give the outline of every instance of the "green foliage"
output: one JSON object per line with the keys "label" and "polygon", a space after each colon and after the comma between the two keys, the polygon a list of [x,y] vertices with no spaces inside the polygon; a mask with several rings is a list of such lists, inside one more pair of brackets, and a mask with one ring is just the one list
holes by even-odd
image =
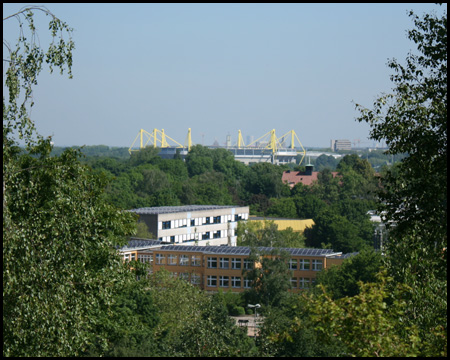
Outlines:
{"label": "green foliage", "polygon": [[287,185],[282,183],[281,179],[283,171],[282,167],[268,163],[256,163],[250,167],[249,171],[245,175],[244,180],[244,186],[246,191],[252,194],[263,194],[270,198],[278,198],[284,193],[289,193]]}
{"label": "green foliage", "polygon": [[245,314],[244,304],[244,299],[241,293],[235,293],[230,290],[224,293],[221,288],[217,293],[213,294],[211,299],[213,302],[217,302],[222,306],[226,307],[227,311],[230,316],[237,316]]}
{"label": "green foliage", "polygon": [[291,198],[281,198],[279,199],[272,199],[271,204],[266,213],[269,216],[275,217],[290,218],[297,218],[297,209],[294,200]]}
{"label": "green foliage", "polygon": [[434,14],[426,14],[421,18],[411,13],[416,28],[408,32],[408,36],[417,46],[418,54],[410,53],[404,66],[393,60],[388,64],[395,72],[391,79],[395,85],[393,94],[384,95],[375,100],[372,111],[356,104],[361,115],[357,120],[369,123],[371,127],[371,137],[376,140],[385,140],[389,147],[389,154],[407,153],[398,166],[385,172],[382,180],[383,190],[378,194],[381,201],[380,211],[384,211],[386,219],[392,226],[389,233],[389,241],[386,245],[387,265],[390,274],[398,281],[410,285],[409,311],[405,321],[410,326],[419,326],[421,338],[435,350],[428,354],[426,349],[421,350],[428,355],[440,356],[446,352],[447,336],[441,337],[436,329],[447,329],[447,124],[447,15],[445,10],[441,18]]}
{"label": "green foliage", "polygon": [[315,225],[310,228],[306,228],[304,232],[306,238],[305,242],[308,247],[323,248],[331,248],[336,251],[340,251],[345,253],[358,251],[363,249],[372,245],[372,240],[371,233],[369,238],[365,238],[361,235],[367,235],[365,232],[361,234],[361,228],[357,225],[351,222],[332,208],[324,208],[315,219]]}
{"label": "green foliage", "polygon": [[[37,77],[42,70],[44,61],[48,64],[51,73],[56,66],[62,75],[67,70],[70,79],[72,75],[72,52],[74,48],[74,43],[71,38],[72,29],[44,7],[40,6],[25,7],[18,12],[4,18],[4,22],[15,18],[18,22],[20,31],[15,48],[6,41],[2,42],[7,50],[7,56],[4,56],[4,62],[7,66],[4,83],[8,91],[7,102],[3,96],[3,151],[6,156],[10,155],[12,140],[11,134],[16,130],[20,140],[24,139],[27,145],[32,143],[35,135],[39,141],[43,138],[36,134],[33,121],[29,118],[29,114],[34,104],[32,100],[33,86],[37,84]],[[34,25],[34,15],[33,11],[38,11],[50,17],[49,28],[52,40],[45,51],[40,44],[35,42],[36,38],[36,29]],[[24,29],[24,21],[28,24],[29,30]],[[64,40],[66,35],[68,39]]]}
{"label": "green foliage", "polygon": [[252,269],[243,271],[244,276],[251,280],[252,285],[251,289],[245,291],[246,302],[254,304],[258,303],[262,305],[262,311],[270,307],[275,307],[279,306],[291,287],[290,281],[292,273],[289,269],[288,262],[290,258],[288,253],[278,249],[274,249],[269,253],[265,253],[252,249],[249,259],[257,264]]}
{"label": "green foliage", "polygon": [[376,281],[376,274],[381,271],[382,263],[382,258],[381,253],[370,250],[365,250],[358,254],[344,260],[340,266],[332,266],[319,272],[316,279],[316,285],[322,284],[331,298],[335,300],[348,296],[354,296],[360,293],[359,282],[367,283]]}
{"label": "green foliage", "polygon": [[314,329],[315,325],[310,318],[310,313],[306,310],[308,303],[305,297],[295,294],[288,294],[283,300],[278,308],[273,307],[264,312],[264,321],[260,330],[257,344],[260,356],[282,357],[331,357],[342,356],[345,352],[345,347],[340,341],[335,338],[331,338],[327,343],[321,341],[319,333]]}
{"label": "green foliage", "polygon": [[336,169],[338,162],[333,156],[323,154],[316,158],[313,164],[315,167],[315,171],[321,171],[325,168],[332,170]]}
{"label": "green foliage", "polygon": [[290,228],[283,230],[278,230],[278,226],[272,221],[268,220],[263,222],[257,221],[239,222],[236,232],[237,238],[237,246],[264,247],[283,247],[287,248],[304,247],[304,237],[300,232],[295,232]]}
{"label": "green foliage", "polygon": [[228,190],[224,175],[215,171],[211,171],[193,177],[183,184],[182,189],[181,201],[185,204],[205,204],[228,205],[232,205],[232,198]]}
{"label": "green foliage", "polygon": [[24,356],[28,355],[55,356],[74,356],[83,351],[90,342],[96,309],[112,300],[112,284],[124,282],[128,277],[114,249],[115,245],[125,244],[126,238],[133,230],[135,219],[129,214],[120,212],[115,208],[105,203],[101,195],[105,184],[102,178],[92,176],[87,168],[79,164],[76,153],[71,150],[66,151],[61,157],[48,157],[49,144],[44,142],[40,147],[32,149],[42,157],[36,158],[26,155],[7,159],[5,177],[3,225],[3,299],[4,333],[4,355]]}
{"label": "green foliage", "polygon": [[[320,296],[316,297],[309,295],[307,309],[311,314],[311,319],[315,325],[314,329],[319,333],[320,339],[325,345],[336,338],[344,344],[347,352],[345,355],[356,356],[419,356],[419,346],[421,341],[417,327],[404,325],[401,319],[407,314],[407,301],[401,296],[406,287],[395,283],[392,292],[388,291],[387,282],[392,280],[381,276],[378,282],[372,283],[360,283],[360,293],[352,297],[345,297],[334,301],[324,289]],[[294,331],[301,324],[296,324],[290,331]]]}
{"label": "green foliage", "polygon": [[253,340],[247,337],[243,331],[237,327],[229,317],[226,306],[216,298],[212,298],[199,289],[182,280],[173,278],[168,272],[159,271],[150,277],[149,287],[153,297],[155,306],[159,309],[159,321],[155,328],[154,339],[158,346],[157,353],[151,355],[164,356],[185,356],[190,357],[221,356],[252,356],[255,352]]}
{"label": "green foliage", "polygon": [[[95,329],[96,339],[83,355],[96,356],[103,354],[113,357],[140,356],[148,356],[156,353],[157,347],[153,337],[154,329],[159,321],[159,309],[155,306],[151,292],[145,289],[145,282],[133,281],[122,287],[115,289],[115,293],[113,305],[108,309],[103,309],[99,316],[99,320]],[[106,350],[102,351],[101,344],[98,339],[103,337],[108,339]]]}
{"label": "green foliage", "polygon": [[149,231],[149,229],[145,222],[137,222],[136,226],[136,230],[135,237],[145,239],[155,239],[155,235]]}

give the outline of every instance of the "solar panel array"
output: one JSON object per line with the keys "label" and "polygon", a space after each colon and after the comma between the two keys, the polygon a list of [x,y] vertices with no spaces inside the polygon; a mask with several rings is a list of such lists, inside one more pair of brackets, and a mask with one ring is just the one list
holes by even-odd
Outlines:
{"label": "solar panel array", "polygon": [[[199,252],[213,254],[247,255],[249,255],[251,251],[251,247],[233,246],[203,246],[165,245],[167,246],[162,246],[160,250],[167,251],[174,251]],[[299,256],[325,256],[334,253],[334,251],[330,249],[317,249],[295,248],[286,248],[264,247],[258,247],[257,250],[263,253],[269,253],[272,251],[277,249],[286,251],[292,255]]]}
{"label": "solar panel array", "polygon": [[137,214],[164,214],[169,213],[186,212],[199,211],[210,210],[223,209],[237,207],[239,206],[230,206],[208,205],[186,205],[184,206],[174,206],[152,207],[147,207],[128,210],[128,211],[133,212]]}
{"label": "solar panel array", "polygon": [[137,239],[133,239],[133,238],[129,240],[128,244],[121,248],[121,250],[124,250],[137,248],[141,248],[153,246],[162,245],[161,241],[155,240]]}

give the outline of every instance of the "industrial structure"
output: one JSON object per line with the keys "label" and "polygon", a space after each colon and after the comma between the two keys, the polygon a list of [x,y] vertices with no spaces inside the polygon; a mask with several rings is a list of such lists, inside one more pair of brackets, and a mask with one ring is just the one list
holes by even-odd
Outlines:
{"label": "industrial structure", "polygon": [[[275,128],[249,144],[245,144],[240,130],[239,129],[237,142],[234,146],[227,140],[226,149],[233,153],[235,160],[242,162],[246,164],[261,162],[268,162],[276,164],[296,163],[298,154],[302,156],[298,164],[301,164],[305,156],[306,152],[294,130],[288,132],[280,137],[276,136]],[[148,146],[156,148],[160,148],[159,156],[163,158],[173,158],[177,153],[183,160],[192,147],[191,130],[189,127],[185,142],[182,144],[169,137],[164,130],[155,129],[150,133],[141,128],[129,149],[130,154],[134,151],[138,151]],[[135,143],[139,140],[139,146]]]}

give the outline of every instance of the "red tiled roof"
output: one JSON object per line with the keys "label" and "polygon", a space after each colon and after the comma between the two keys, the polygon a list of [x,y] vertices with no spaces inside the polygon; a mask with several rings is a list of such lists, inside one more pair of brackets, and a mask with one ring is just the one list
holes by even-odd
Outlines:
{"label": "red tiled roof", "polygon": [[[312,183],[318,179],[318,173],[320,172],[314,171],[313,171],[311,175],[307,175],[305,172],[295,171],[284,171],[282,177],[282,181],[286,183],[292,188],[298,183],[300,182],[304,185],[308,185],[306,186],[312,185]],[[338,172],[332,172],[333,177],[337,176]]]}

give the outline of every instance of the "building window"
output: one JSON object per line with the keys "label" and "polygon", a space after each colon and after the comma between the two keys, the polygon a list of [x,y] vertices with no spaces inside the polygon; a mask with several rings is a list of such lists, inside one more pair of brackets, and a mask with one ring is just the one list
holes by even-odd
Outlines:
{"label": "building window", "polygon": [[201,277],[199,274],[193,273],[191,275],[191,284],[196,285],[200,285],[200,281]]}
{"label": "building window", "polygon": [[229,287],[229,277],[227,276],[220,276],[219,279],[219,286],[222,287]]}
{"label": "building window", "polygon": [[157,265],[161,265],[165,264],[165,255],[161,254],[155,254],[156,262]]}
{"label": "building window", "polygon": [[217,287],[217,276],[209,275],[207,277],[207,286],[210,287]]}
{"label": "building window", "polygon": [[171,243],[175,242],[175,236],[170,236],[170,242],[173,242]]}
{"label": "building window", "polygon": [[244,269],[248,270],[253,269],[253,261],[248,259],[244,259]]}
{"label": "building window", "polygon": [[291,259],[289,262],[289,269],[292,270],[297,270],[297,259]]}
{"label": "building window", "polygon": [[177,263],[177,255],[173,254],[169,254],[168,257],[168,265],[176,265]]}
{"label": "building window", "polygon": [[202,240],[210,239],[210,232],[207,232],[202,235]]}
{"label": "building window", "polygon": [[290,279],[291,283],[291,287],[294,289],[298,288],[297,287],[297,279],[298,278],[294,277]]}
{"label": "building window", "polygon": [[300,270],[310,270],[310,260],[308,259],[301,259],[299,260],[300,266]]}
{"label": "building window", "polygon": [[218,224],[216,223],[221,223],[221,216],[217,216],[213,218],[213,223]]}
{"label": "building window", "polygon": [[189,256],[187,255],[180,255],[179,261],[179,265],[184,266],[188,266],[189,264]]}
{"label": "building window", "polygon": [[241,277],[239,277],[233,276],[231,280],[232,284],[232,287],[235,288],[240,288],[241,286]]}
{"label": "building window", "polygon": [[205,219],[205,223],[203,224],[210,224],[210,217],[206,217]]}
{"label": "building window", "polygon": [[180,273],[179,275],[180,279],[182,279],[186,281],[189,281],[189,273]]}
{"label": "building window", "polygon": [[229,269],[229,258],[220,258],[220,268],[223,269]]}
{"label": "building window", "polygon": [[163,221],[162,224],[162,229],[171,229],[171,221]]}
{"label": "building window", "polygon": [[247,278],[244,278],[244,288],[251,288],[251,280]]}
{"label": "building window", "polygon": [[318,271],[322,270],[322,266],[323,262],[322,260],[312,260],[312,270],[317,271]]}
{"label": "building window", "polygon": [[301,289],[306,289],[310,287],[310,279],[308,278],[300,278],[299,283],[300,290]]}
{"label": "building window", "polygon": [[232,269],[241,269],[241,259],[239,258],[232,258]]}
{"label": "building window", "polygon": [[210,268],[217,268],[217,257],[208,257],[207,262],[207,267]]}
{"label": "building window", "polygon": [[192,218],[190,224],[191,222],[191,226],[195,226],[195,220],[193,219]]}
{"label": "building window", "polygon": [[221,231],[219,230],[213,233],[213,238],[220,238],[221,236]]}
{"label": "building window", "polygon": [[138,261],[139,261],[143,263],[147,263],[152,264],[153,262],[153,256],[149,254],[138,254]]}
{"label": "building window", "polygon": [[193,255],[192,257],[192,261],[191,265],[194,266],[201,266],[201,256],[199,255]]}

